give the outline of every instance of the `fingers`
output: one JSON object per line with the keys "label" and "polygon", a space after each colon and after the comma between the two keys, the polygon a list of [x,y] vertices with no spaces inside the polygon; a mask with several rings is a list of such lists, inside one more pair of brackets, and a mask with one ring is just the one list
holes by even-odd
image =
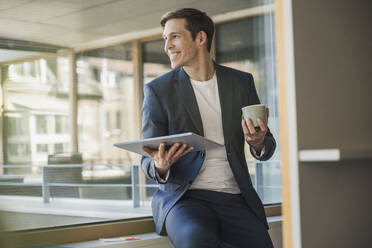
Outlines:
{"label": "fingers", "polygon": [[266,107],[267,120],[269,117],[269,112],[270,112],[268,107],[267,109]]}
{"label": "fingers", "polygon": [[185,151],[182,153],[180,157],[181,157],[192,151],[194,148],[195,147],[190,146],[192,147],[190,147]]}
{"label": "fingers", "polygon": [[159,153],[158,158],[161,159],[168,161],[169,161],[172,163],[176,161],[179,158],[183,156],[193,150],[193,147],[188,147],[188,145],[186,144],[182,144],[178,142],[172,145],[170,149],[166,150],[165,149],[165,144],[163,143],[162,142],[159,146]]}
{"label": "fingers", "polygon": [[266,133],[267,131],[267,127],[263,120],[260,118],[258,118],[257,121],[260,128],[260,132],[261,131]]}
{"label": "fingers", "polygon": [[256,131],[255,127],[253,123],[252,119],[249,118],[247,122],[248,128],[251,135],[255,135]]}
{"label": "fingers", "polygon": [[192,146],[190,147],[189,148],[187,144],[183,144],[179,149],[176,154],[175,154],[173,158],[176,160],[185,155],[193,150],[193,147]]}
{"label": "fingers", "polygon": [[266,125],[262,119],[258,117],[257,122],[259,126],[260,127],[256,129],[254,126],[253,121],[250,119],[246,120],[248,121],[242,120],[242,126],[245,139],[249,144],[254,144],[262,142],[266,134],[267,130],[268,130]]}
{"label": "fingers", "polygon": [[[177,148],[179,148],[181,144],[178,142],[176,143],[174,143],[168,151],[166,155],[167,159],[171,159],[176,152],[178,152],[179,149]],[[180,150],[182,147],[181,145],[181,147]]]}
{"label": "fingers", "polygon": [[161,142],[159,145],[158,149],[159,153],[158,154],[159,158],[164,158],[166,153],[166,146],[164,142]]}
{"label": "fingers", "polygon": [[177,148],[179,147],[178,151],[177,149],[175,153],[173,152],[172,154],[168,154],[173,158],[176,158],[177,159],[183,152],[187,147],[187,144],[184,144],[180,146],[177,146]]}
{"label": "fingers", "polygon": [[152,148],[147,147],[143,146],[145,147],[142,147],[142,151],[146,152],[149,156],[153,158],[156,154],[158,151],[159,150],[150,149]]}
{"label": "fingers", "polygon": [[243,119],[241,123],[242,124],[243,132],[245,136],[250,136],[250,132],[247,125],[246,121]]}

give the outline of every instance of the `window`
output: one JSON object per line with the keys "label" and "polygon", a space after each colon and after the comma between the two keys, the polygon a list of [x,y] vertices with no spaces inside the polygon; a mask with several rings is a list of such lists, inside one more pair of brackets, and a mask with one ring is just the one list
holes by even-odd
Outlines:
{"label": "window", "polygon": [[149,198],[145,197],[146,187],[137,187],[138,191],[133,191],[132,184],[143,184],[144,178],[138,167],[140,160],[139,156],[114,147],[113,144],[121,141],[138,139],[140,135],[139,123],[135,121],[138,115],[139,107],[135,105],[136,101],[134,80],[133,76],[132,45],[128,43],[84,52],[77,55],[78,89],[78,103],[79,149],[84,163],[92,164],[94,166],[82,166],[81,171],[81,181],[92,186],[97,183],[100,187],[81,187],[80,204],[84,204],[84,201],[95,199],[97,203],[103,206],[121,206],[116,209],[117,214],[112,214],[108,219],[119,218],[129,212],[131,216],[150,216],[151,214]]}
{"label": "window", "polygon": [[120,129],[119,130],[122,128],[121,125],[121,113],[122,112],[118,111],[116,113],[116,129]]}
{"label": "window", "polygon": [[28,144],[9,144],[8,147],[8,152],[9,156],[20,157],[29,156],[30,152],[30,148]]}
{"label": "window", "polygon": [[143,80],[145,84],[149,82],[159,76],[171,70],[170,63],[168,56],[164,53],[164,42],[163,38],[158,40],[155,40],[142,43],[143,65]]}
{"label": "window", "polygon": [[56,115],[55,118],[55,132],[58,134],[66,133],[67,129],[66,131],[66,119],[65,117]]}
{"label": "window", "polygon": [[[78,105],[78,117],[79,133],[79,147],[84,159],[97,163],[104,162],[108,162],[133,164],[137,161],[134,156],[124,151],[119,151],[112,144],[121,141],[135,139],[139,137],[139,128],[134,120],[136,115],[137,107],[135,107],[133,70],[132,55],[132,48],[131,43],[128,43],[84,52],[77,55],[78,89],[79,98]],[[119,133],[113,129],[123,130]]]}
{"label": "window", "polygon": [[36,71],[38,71],[38,61],[35,61],[31,62],[26,62],[19,64],[14,65],[15,69],[15,71],[18,75],[23,76],[31,77],[36,78],[37,76]]}
{"label": "window", "polygon": [[39,134],[46,134],[48,133],[48,129],[47,116],[43,115],[37,115],[35,116],[36,122],[36,133]]}
{"label": "window", "polygon": [[268,123],[269,127],[277,142],[277,150],[271,159],[266,162],[257,162],[251,157],[247,144],[245,150],[252,181],[260,197],[264,204],[281,203],[281,184],[280,161],[279,130],[276,77],[275,54],[275,49],[273,14],[269,13],[239,20],[216,25],[216,59],[218,63],[244,71],[250,72],[254,78],[257,91],[261,101],[270,109],[270,114]]}
{"label": "window", "polygon": [[[17,220],[12,223],[12,229],[40,228],[44,226],[38,221],[33,221],[28,224],[21,220],[23,215],[27,215],[27,218],[33,218],[40,214],[47,215],[47,213],[37,209],[35,203],[43,199],[42,189],[43,181],[43,171],[42,166],[46,166],[48,162],[48,155],[57,152],[66,152],[70,145],[70,135],[68,127],[69,114],[68,87],[69,82],[67,78],[61,79],[61,72],[69,72],[68,63],[64,63],[67,58],[60,56],[51,57],[1,67],[2,90],[4,90],[4,100],[3,125],[4,131],[2,135],[4,151],[3,156],[3,163],[0,167],[0,176],[8,181],[3,181],[0,187],[1,205],[5,204],[10,207],[15,206],[25,206],[8,213],[11,219]],[[69,179],[69,174],[64,175]],[[56,194],[53,189],[51,194]]]}
{"label": "window", "polygon": [[25,116],[21,114],[16,114],[8,113],[6,116],[7,124],[7,128],[8,126],[9,130],[7,130],[8,135],[11,136],[15,137],[16,136],[22,136],[27,134],[29,126],[28,125],[28,118]]}
{"label": "window", "polygon": [[48,153],[48,144],[37,144],[37,153]]}
{"label": "window", "polygon": [[105,115],[105,128],[106,132],[110,132],[111,129],[110,124],[110,112],[106,112]]}
{"label": "window", "polygon": [[56,143],[58,144],[54,144],[54,152],[55,154],[59,153],[63,153],[64,150],[63,145],[62,143]]}
{"label": "window", "polygon": [[[8,150],[10,153],[4,155],[4,163],[9,165],[16,164],[38,164],[47,162],[47,154],[54,151],[49,149],[45,145],[53,147],[55,143],[70,143],[70,137],[68,129],[69,107],[68,96],[65,85],[69,82],[65,75],[69,70],[67,57],[60,56],[56,56],[10,65],[2,68],[2,76],[5,99],[4,105],[5,129],[3,140],[6,145],[12,147]],[[23,147],[21,153],[21,148],[13,148],[16,147]]]}
{"label": "window", "polygon": [[[70,104],[69,100],[70,78],[70,62],[67,56],[50,56],[46,58],[14,64],[1,68],[1,77],[5,98],[3,118],[4,122],[3,142],[4,146],[4,166],[0,168],[0,174],[7,176],[17,175],[20,185],[0,185],[1,198],[6,204],[14,206],[27,200],[27,204],[17,218],[27,213],[29,218],[35,218],[41,214],[51,218],[49,223],[16,221],[14,230],[39,228],[62,225],[86,223],[151,215],[150,201],[153,193],[156,189],[153,182],[145,178],[139,167],[140,157],[112,146],[115,142],[140,139],[140,125],[137,121],[139,113],[138,98],[135,82],[134,71],[132,42],[76,53],[76,67],[78,95],[77,123],[78,127],[78,153],[71,153],[70,130]],[[258,92],[262,102],[269,106],[271,115],[269,125],[279,144],[277,117],[274,46],[271,13],[216,25],[216,59],[218,63],[250,72],[254,75]],[[258,163],[248,158],[252,180],[265,204],[281,202],[279,148],[272,161],[265,163]],[[162,39],[141,42],[144,84],[171,70],[169,60],[163,49],[164,43]],[[49,211],[53,210],[53,216],[38,210],[44,207]],[[66,213],[73,215],[65,219]]]}

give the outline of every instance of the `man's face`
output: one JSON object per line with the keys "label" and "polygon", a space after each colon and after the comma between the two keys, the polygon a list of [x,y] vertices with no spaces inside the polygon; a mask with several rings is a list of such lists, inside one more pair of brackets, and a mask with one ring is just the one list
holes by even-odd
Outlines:
{"label": "man's face", "polygon": [[165,53],[169,56],[171,64],[172,69],[174,69],[183,66],[191,66],[197,64],[197,56],[198,52],[197,39],[193,42],[191,33],[185,28],[185,19],[171,19],[166,22],[163,33],[163,37],[165,41],[165,45],[164,47]]}

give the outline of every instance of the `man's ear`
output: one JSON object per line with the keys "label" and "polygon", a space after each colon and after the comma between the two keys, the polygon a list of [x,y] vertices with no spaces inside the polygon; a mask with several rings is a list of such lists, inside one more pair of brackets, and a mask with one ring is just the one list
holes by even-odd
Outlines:
{"label": "man's ear", "polygon": [[207,35],[205,31],[200,31],[197,36],[197,38],[199,42],[200,45],[206,45],[207,43]]}

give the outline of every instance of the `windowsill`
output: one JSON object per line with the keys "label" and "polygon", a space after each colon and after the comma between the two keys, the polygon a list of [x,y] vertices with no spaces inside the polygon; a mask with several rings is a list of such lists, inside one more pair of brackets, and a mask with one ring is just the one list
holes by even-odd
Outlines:
{"label": "windowsill", "polygon": [[[37,229],[73,225],[79,224],[88,225],[91,223],[104,222],[115,220],[131,219],[138,218],[151,217],[151,211],[150,202],[142,203],[142,207],[134,208],[132,200],[102,200],[84,199],[62,198],[55,198],[49,203],[44,203],[42,197],[14,196],[0,196],[0,211],[8,213],[9,217],[3,215],[3,221],[8,231],[29,231],[33,229]],[[16,217],[16,214],[28,214],[26,219]],[[31,216],[35,216],[33,221]]]}
{"label": "windowsill", "polygon": [[[136,241],[124,241],[106,242],[101,239],[84,242],[65,244],[63,246],[70,246],[76,248],[101,248],[108,247],[106,248],[113,247],[111,248],[118,247],[126,248],[137,247],[163,247],[161,248],[169,247],[173,247],[169,240],[166,236],[161,236],[155,233],[145,233],[147,234],[131,235],[131,237],[135,237],[141,239]],[[270,228],[273,228],[277,226],[281,226],[282,220],[282,216],[276,216],[274,217],[269,217],[267,218]],[[118,238],[120,237],[115,237]]]}
{"label": "windowsill", "polygon": [[[11,232],[9,233],[12,240],[17,240],[22,243],[18,246],[26,245],[28,246],[35,245],[33,246],[49,244],[53,245],[69,243],[81,243],[97,240],[101,238],[127,236],[135,236],[146,233],[155,233],[155,227],[152,217],[147,217],[147,218],[123,220],[116,220],[104,221],[97,223],[75,225],[62,227],[46,228],[38,230],[28,230],[16,232]],[[271,206],[265,207],[265,211],[267,214],[270,227],[274,227],[281,224],[282,217],[281,216],[281,205],[276,206]]]}
{"label": "windowsill", "polygon": [[[65,226],[80,224],[87,225],[91,223],[104,222],[116,220],[125,220],[137,218],[151,218],[151,209],[150,202],[142,202],[140,207],[134,209],[132,200],[103,200],[85,199],[63,198],[55,198],[49,203],[44,203],[42,197],[16,196],[0,196],[0,211],[12,213],[16,213],[29,214],[37,216],[42,216],[39,221],[32,221],[29,216],[26,221],[21,218],[15,221],[13,217],[5,224],[9,231],[28,231],[36,229]],[[268,217],[281,215],[281,205],[273,205],[271,206],[265,206],[265,212]],[[27,202],[27,204],[22,203]]]}
{"label": "windowsill", "polygon": [[[155,233],[148,233],[144,234],[134,235],[130,236],[133,237],[139,238],[139,240],[133,241],[120,241],[108,242],[101,240],[96,240],[84,242],[65,244],[64,245],[64,246],[77,248],[101,248],[108,247],[106,248],[113,247],[111,248],[118,247],[120,244],[120,247],[124,248],[139,247],[153,247],[159,245],[164,248],[169,247],[173,247],[166,236],[161,236]],[[120,237],[115,237],[118,238]]]}
{"label": "windowsill", "polygon": [[[86,217],[93,217],[109,219],[110,218],[122,219],[147,216],[151,215],[151,211],[150,202],[141,203],[141,207],[135,208],[134,209],[132,200],[120,200],[86,199],[64,198],[53,198],[50,203],[44,203],[42,197],[16,196],[1,196],[0,197],[0,211],[10,211],[28,213],[45,214],[62,215]],[[25,202],[28,204],[21,204]]]}

